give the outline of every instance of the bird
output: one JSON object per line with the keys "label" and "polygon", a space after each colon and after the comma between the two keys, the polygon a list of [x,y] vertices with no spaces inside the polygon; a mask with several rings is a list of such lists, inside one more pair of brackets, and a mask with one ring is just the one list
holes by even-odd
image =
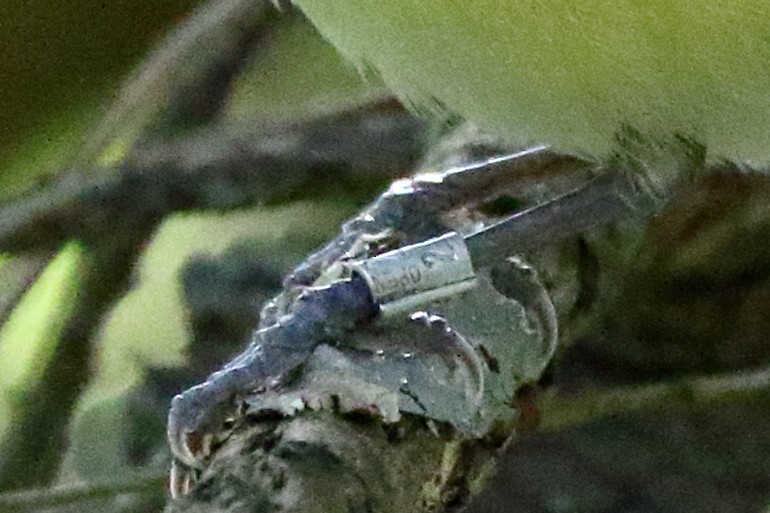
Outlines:
{"label": "bird", "polygon": [[762,171],[770,162],[770,4],[762,0],[694,0],[628,0],[573,2],[564,0],[296,0],[292,1],[339,52],[365,75],[378,75],[405,104],[420,112],[448,111],[523,146],[544,143],[552,150],[602,163],[607,172],[616,171],[640,175],[651,190],[668,191],[695,167],[704,168],[726,162]]}

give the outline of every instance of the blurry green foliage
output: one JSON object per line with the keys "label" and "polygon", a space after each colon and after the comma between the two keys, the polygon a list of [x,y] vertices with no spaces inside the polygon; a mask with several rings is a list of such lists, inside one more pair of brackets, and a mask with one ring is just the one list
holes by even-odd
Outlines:
{"label": "blurry green foliage", "polygon": [[75,242],[67,245],[51,263],[22,299],[0,331],[0,439],[13,420],[15,412],[24,406],[25,399],[47,367],[56,362],[52,360],[63,325],[76,302],[84,257],[83,249]]}

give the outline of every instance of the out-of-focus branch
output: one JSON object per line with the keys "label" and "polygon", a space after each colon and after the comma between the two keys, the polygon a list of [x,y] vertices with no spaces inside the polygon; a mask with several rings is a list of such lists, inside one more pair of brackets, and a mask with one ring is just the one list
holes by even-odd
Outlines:
{"label": "out-of-focus branch", "polygon": [[222,109],[230,90],[233,79],[237,77],[247,61],[254,58],[265,45],[261,44],[277,24],[278,12],[269,0],[225,0],[214,2],[205,2],[171,33],[143,63],[122,88],[115,102],[92,132],[73,164],[74,169],[94,163],[109,146],[119,140],[133,141],[137,137],[146,138],[150,135],[193,126],[200,126],[215,119]]}
{"label": "out-of-focus branch", "polygon": [[12,511],[20,513],[27,511],[37,511],[43,508],[56,506],[60,507],[70,504],[83,502],[101,498],[109,498],[128,493],[156,493],[163,488],[167,479],[167,472],[153,469],[131,474],[83,484],[31,489],[0,494],[0,511]]}
{"label": "out-of-focus branch", "polygon": [[640,411],[650,411],[668,408],[683,410],[711,405],[725,401],[732,401],[742,396],[770,391],[770,368],[764,368],[754,371],[748,371],[685,379],[642,386],[587,390],[576,395],[554,395],[544,400],[542,416],[539,425],[539,430],[557,431],[603,418],[621,416]]}
{"label": "out-of-focus branch", "polygon": [[55,248],[69,238],[100,239],[114,237],[117,219],[128,216],[142,216],[149,212],[160,218],[176,210],[195,209],[228,209],[337,191],[350,195],[351,191],[368,191],[409,170],[422,151],[422,124],[387,101],[359,111],[333,116],[302,124],[256,130],[241,127],[216,125],[177,139],[146,142],[129,157],[118,173],[97,176],[69,174],[44,189],[0,208],[0,250],[14,253]]}

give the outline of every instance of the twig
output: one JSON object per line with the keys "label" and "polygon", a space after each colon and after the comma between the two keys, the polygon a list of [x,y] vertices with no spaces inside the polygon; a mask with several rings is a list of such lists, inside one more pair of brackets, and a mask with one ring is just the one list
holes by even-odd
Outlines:
{"label": "twig", "polygon": [[138,493],[161,490],[168,478],[167,470],[149,469],[113,478],[81,484],[32,489],[14,492],[0,493],[0,511],[10,511],[19,512],[36,510],[47,507],[59,506],[101,498],[107,498],[127,493]]}
{"label": "twig", "polygon": [[758,370],[691,378],[642,386],[586,391],[575,396],[555,395],[544,400],[543,411],[538,430],[543,431],[557,431],[603,418],[619,416],[640,411],[676,407],[681,409],[732,400],[740,396],[748,396],[753,393],[770,390],[770,367]]}

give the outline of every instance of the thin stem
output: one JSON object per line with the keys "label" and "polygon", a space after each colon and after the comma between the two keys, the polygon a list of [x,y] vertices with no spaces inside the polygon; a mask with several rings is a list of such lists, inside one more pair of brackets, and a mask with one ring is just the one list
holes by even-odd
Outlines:
{"label": "thin stem", "polygon": [[103,480],[82,484],[30,489],[14,492],[0,493],[0,511],[9,511],[20,512],[37,510],[48,507],[59,506],[101,498],[107,498],[127,493],[158,492],[163,489],[168,478],[168,473],[166,469],[149,469],[143,471]]}
{"label": "thin stem", "polygon": [[557,431],[603,418],[630,414],[635,412],[665,408],[681,408],[704,405],[727,401],[732,401],[741,396],[748,396],[759,391],[770,391],[770,368],[763,368],[758,370],[684,379],[644,386],[615,388],[607,390],[590,390],[575,396],[557,395],[544,399],[543,412],[538,431]]}

